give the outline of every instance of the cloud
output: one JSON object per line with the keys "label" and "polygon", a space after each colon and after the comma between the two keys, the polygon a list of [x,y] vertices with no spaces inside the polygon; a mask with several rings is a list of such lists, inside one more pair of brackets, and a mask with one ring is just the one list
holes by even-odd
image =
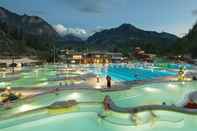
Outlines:
{"label": "cloud", "polygon": [[86,39],[90,36],[97,32],[102,30],[100,27],[93,30],[89,30],[78,28],[71,28],[65,27],[65,26],[61,24],[58,24],[53,26],[56,31],[62,36],[64,36],[70,34],[71,34],[80,38],[85,39]]}
{"label": "cloud", "polygon": [[79,37],[85,37],[87,35],[87,31],[85,29],[75,28],[68,28],[63,26],[65,25],[59,24],[58,24],[54,26],[54,29],[62,36],[70,34],[72,34]]}
{"label": "cloud", "polygon": [[63,0],[67,6],[69,6],[76,9],[76,10],[87,13],[101,13],[103,9],[104,4],[102,4],[106,1],[104,0]]}

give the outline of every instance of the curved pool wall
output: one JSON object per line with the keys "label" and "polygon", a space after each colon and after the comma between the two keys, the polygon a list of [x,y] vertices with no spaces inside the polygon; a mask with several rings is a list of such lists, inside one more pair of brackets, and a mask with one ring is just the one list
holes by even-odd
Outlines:
{"label": "curved pool wall", "polygon": [[168,111],[182,113],[194,115],[197,115],[197,109],[188,109],[183,107],[179,107],[175,105],[145,105],[136,107],[126,108],[121,107],[116,105],[109,96],[108,100],[109,102],[109,106],[110,110],[121,113],[129,113],[133,114],[138,113],[149,111],[155,111],[159,110],[164,111]]}

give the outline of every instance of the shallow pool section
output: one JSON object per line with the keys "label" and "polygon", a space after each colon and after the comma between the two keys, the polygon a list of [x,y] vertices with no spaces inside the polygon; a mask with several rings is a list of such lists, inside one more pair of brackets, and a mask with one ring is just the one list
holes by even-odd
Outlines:
{"label": "shallow pool section", "polygon": [[65,70],[67,68],[65,67],[60,67],[53,65],[46,65],[48,66],[36,67],[30,68],[28,71],[24,72],[22,71],[13,76],[12,74],[5,75],[4,78],[0,78],[0,88],[4,88],[8,86],[12,87],[13,88],[31,88],[50,87],[55,87],[59,86],[60,82],[64,84],[67,84],[72,80],[68,81],[67,78],[72,78],[70,79],[77,77],[81,75],[81,72],[77,71],[73,71],[73,72]]}

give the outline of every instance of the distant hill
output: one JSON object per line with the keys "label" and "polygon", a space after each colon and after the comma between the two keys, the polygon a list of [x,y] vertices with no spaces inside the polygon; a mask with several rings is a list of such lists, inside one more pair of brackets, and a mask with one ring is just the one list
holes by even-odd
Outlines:
{"label": "distant hill", "polygon": [[74,49],[78,51],[84,51],[82,50],[86,49],[86,44],[85,44],[86,42],[80,38],[72,34],[66,34],[68,35],[61,36],[56,42],[56,47],[60,49],[68,48],[69,49]]}
{"label": "distant hill", "polygon": [[73,42],[80,42],[84,41],[80,38],[72,34],[68,34],[62,37],[63,39],[63,41],[67,41],[70,42],[68,41]]}
{"label": "distant hill", "polygon": [[66,34],[68,35],[61,36],[58,41],[59,44],[62,44],[58,46],[62,47],[61,46],[63,47],[64,46],[67,44],[77,44],[85,42],[80,38],[72,34]]}
{"label": "distant hill", "polygon": [[178,38],[177,36],[168,33],[162,32],[164,33],[159,33],[152,31],[145,31],[134,26],[130,24],[122,24],[122,25],[116,28],[114,28],[95,33],[94,35],[88,38],[87,43],[91,44],[93,47],[99,50],[102,50],[104,46],[106,50],[117,51],[122,51],[126,53],[130,53],[128,52],[134,47],[139,46],[145,49],[145,51],[150,52],[157,53],[161,53],[161,49],[163,52],[167,52],[166,51],[171,44],[174,44]]}

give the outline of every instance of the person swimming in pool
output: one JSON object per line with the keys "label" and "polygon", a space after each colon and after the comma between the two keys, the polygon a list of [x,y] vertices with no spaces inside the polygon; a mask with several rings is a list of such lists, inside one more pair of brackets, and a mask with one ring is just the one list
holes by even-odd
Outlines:
{"label": "person swimming in pool", "polygon": [[136,80],[138,78],[138,74],[136,74],[134,76]]}

